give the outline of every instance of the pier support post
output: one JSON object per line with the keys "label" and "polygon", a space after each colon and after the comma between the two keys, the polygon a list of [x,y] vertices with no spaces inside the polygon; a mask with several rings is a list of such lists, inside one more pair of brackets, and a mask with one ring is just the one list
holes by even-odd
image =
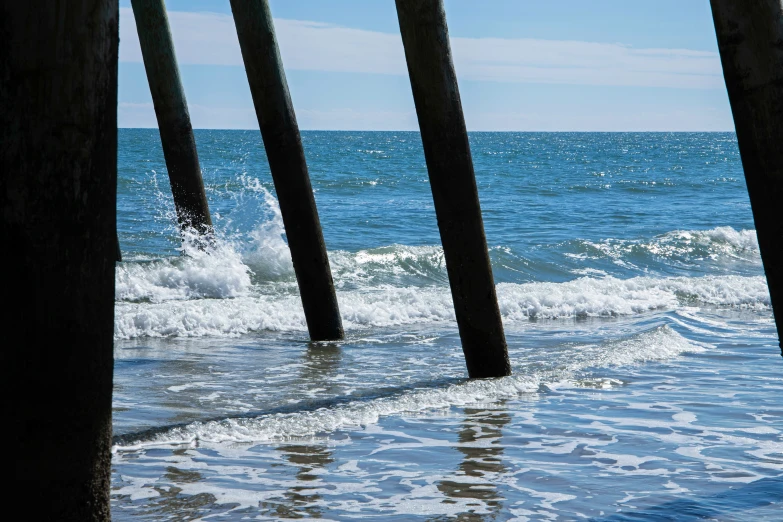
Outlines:
{"label": "pier support post", "polygon": [[0,182],[0,244],[4,245],[0,285],[7,302],[0,316],[2,384],[3,446],[8,452],[6,495],[19,511],[13,518],[66,521],[110,521],[110,465],[116,235],[118,4],[117,0],[29,0],[4,2],[0,8]]}
{"label": "pier support post", "polygon": [[470,378],[510,375],[510,366],[505,339],[486,242],[470,149],[451,53],[447,25],[442,0],[396,0],[397,12],[418,119],[434,202],[460,335]]}
{"label": "pier support post", "polygon": [[200,234],[212,233],[212,224],[206,196],[191,122],[178,68],[171,34],[163,0],[131,0],[145,68],[158,123],[160,135],[178,220],[180,227],[191,227]]}
{"label": "pier support post", "polygon": [[250,88],[281,212],[311,339],[315,341],[343,339],[343,329],[324,240],[296,119],[275,34],[272,17],[267,0],[231,0],[231,5]]}
{"label": "pier support post", "polygon": [[783,197],[783,10],[780,0],[710,0],[724,76],[735,125],[736,133],[764,268],[779,337],[783,331],[783,218],[780,207]]}

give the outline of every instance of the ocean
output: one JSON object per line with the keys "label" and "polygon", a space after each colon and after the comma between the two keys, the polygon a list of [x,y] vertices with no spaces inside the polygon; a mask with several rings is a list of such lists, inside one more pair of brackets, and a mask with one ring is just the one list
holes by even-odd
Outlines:
{"label": "ocean", "polygon": [[770,521],[783,519],[783,365],[734,133],[470,133],[470,139],[490,256],[514,375],[497,379],[467,380],[419,134],[415,132],[302,132],[303,141],[346,333],[344,342],[309,343],[281,218],[259,131],[197,130],[196,139],[218,241],[207,252],[180,238],[157,129],[119,130],[118,228],[123,260],[116,269],[113,478],[112,507],[114,520],[275,520],[289,518],[408,520]]}

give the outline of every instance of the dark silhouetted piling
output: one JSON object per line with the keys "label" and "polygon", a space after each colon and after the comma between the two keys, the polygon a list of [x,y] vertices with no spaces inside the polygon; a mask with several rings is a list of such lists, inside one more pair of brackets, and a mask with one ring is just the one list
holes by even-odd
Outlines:
{"label": "dark silhouetted piling", "polygon": [[343,329],[322,231],[309,176],[299,131],[276,39],[271,12],[267,0],[230,0],[243,58],[262,136],[279,203],[311,339],[315,341],[342,339]]}
{"label": "dark silhouetted piling", "polygon": [[779,336],[783,329],[783,215],[780,208],[783,201],[783,13],[780,0],[710,0],[725,81],[731,106],[739,148],[765,272]]}
{"label": "dark silhouetted piling", "polygon": [[461,340],[470,377],[493,377],[510,375],[510,366],[486,242],[470,150],[451,53],[444,8],[441,0],[397,0],[396,5],[434,202]]}
{"label": "dark silhouetted piling", "polygon": [[7,303],[0,315],[2,384],[3,447],[7,449],[5,498],[20,511],[9,518],[32,520],[85,521],[111,520],[109,503],[116,231],[118,4],[116,0],[30,0],[4,2],[0,8],[0,197],[0,241],[4,247],[0,286]]}
{"label": "dark silhouetted piling", "polygon": [[165,159],[179,223],[183,227],[191,227],[202,234],[211,232],[212,224],[206,196],[191,122],[177,64],[173,43],[163,0],[131,0],[132,6],[146,71],[157,119]]}

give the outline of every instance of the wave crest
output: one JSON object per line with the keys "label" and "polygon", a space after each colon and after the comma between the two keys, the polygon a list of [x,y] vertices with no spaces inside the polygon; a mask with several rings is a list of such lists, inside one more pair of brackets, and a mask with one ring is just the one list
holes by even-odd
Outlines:
{"label": "wave crest", "polygon": [[[765,309],[769,307],[769,295],[764,277],[722,276],[664,278],[638,277],[625,280],[609,277],[599,279],[586,277],[563,283],[502,283],[497,286],[498,301],[504,322],[508,325],[532,319],[559,319],[579,317],[615,317],[696,305]],[[115,312],[115,338],[124,339],[148,336],[154,337],[173,336],[235,336],[256,331],[304,331],[306,326],[300,300],[295,294],[279,294],[244,296],[233,299],[206,299],[149,303],[118,303]],[[370,327],[386,327],[454,321],[454,310],[448,287],[440,286],[396,288],[390,287],[337,292],[345,329],[358,329]]]}

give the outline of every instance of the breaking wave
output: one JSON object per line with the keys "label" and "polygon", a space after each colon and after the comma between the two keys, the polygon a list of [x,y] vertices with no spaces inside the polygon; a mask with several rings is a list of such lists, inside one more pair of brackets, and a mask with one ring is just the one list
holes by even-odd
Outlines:
{"label": "breaking wave", "polygon": [[[115,338],[233,336],[261,331],[305,331],[306,326],[277,200],[255,178],[241,177],[242,197],[253,198],[243,204],[259,206],[264,219],[246,233],[226,232],[205,249],[197,236],[185,234],[181,256],[158,259],[138,258],[117,264],[116,281]],[[624,279],[587,271],[584,276],[567,282],[506,282],[496,285],[500,308],[505,324],[544,318],[549,319],[623,316],[687,306],[766,308],[770,303],[764,276],[723,275],[696,277],[663,277],[641,276]],[[455,321],[442,247],[394,245],[356,251],[330,251],[331,265],[345,328],[383,327]],[[647,241],[606,240],[598,243],[579,242],[583,250],[619,258],[632,257],[636,251],[669,256],[759,256],[755,231],[720,227],[704,231],[674,231]],[[517,258],[522,266],[531,261],[515,256],[505,247],[492,249],[506,267]]]}

